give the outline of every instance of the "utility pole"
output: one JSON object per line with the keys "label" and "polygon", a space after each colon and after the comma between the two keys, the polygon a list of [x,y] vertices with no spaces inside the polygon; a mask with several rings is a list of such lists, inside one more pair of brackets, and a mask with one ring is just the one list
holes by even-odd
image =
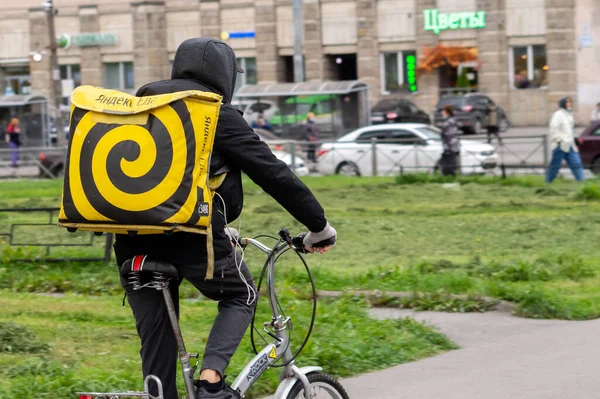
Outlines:
{"label": "utility pole", "polygon": [[58,13],[53,4],[53,0],[47,0],[42,3],[43,8],[46,12],[48,28],[50,61],[50,76],[52,83],[50,101],[54,106],[54,124],[56,129],[57,139],[57,146],[61,147],[65,145],[64,122],[60,108],[62,101],[62,91],[60,71],[57,54],[57,40],[55,32],[55,25],[54,16]]}
{"label": "utility pole", "polygon": [[297,83],[304,82],[305,78],[304,69],[304,60],[302,46],[302,31],[303,27],[302,22],[303,22],[302,13],[302,0],[293,0],[294,46],[294,81]]}

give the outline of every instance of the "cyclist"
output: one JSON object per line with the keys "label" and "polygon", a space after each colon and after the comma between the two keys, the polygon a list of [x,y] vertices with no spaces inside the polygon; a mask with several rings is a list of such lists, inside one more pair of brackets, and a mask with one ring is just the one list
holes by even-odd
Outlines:
{"label": "cyclist", "polygon": [[[276,158],[265,143],[259,139],[239,112],[230,104],[234,91],[237,73],[244,72],[237,65],[235,52],[226,44],[215,39],[195,38],[184,41],[177,49],[170,79],[150,83],[140,88],[135,96],[148,96],[190,90],[215,92],[223,97],[210,166],[210,176],[228,172],[215,197],[212,220],[214,257],[214,279],[205,280],[207,265],[206,235],[179,233],[169,235],[117,235],[114,247],[118,265],[137,255],[146,255],[150,258],[172,263],[179,271],[180,281],[171,281],[170,291],[179,315],[178,288],[184,277],[205,296],[218,302],[218,312],[207,341],[201,367],[200,377],[196,384],[196,399],[232,399],[240,397],[225,384],[225,371],[251,320],[256,301],[256,294],[252,277],[246,265],[238,258],[225,231],[225,225],[240,216],[243,203],[241,172],[245,173],[310,231],[304,239],[306,250],[323,253],[332,246],[321,247],[314,245],[328,240],[335,244],[336,232],[326,220],[323,209],[309,189],[298,179],[287,165]],[[165,399],[177,399],[176,380],[177,348],[162,295],[159,291],[147,289],[134,291],[123,278],[121,283],[125,290],[134,316],[141,345],[140,353],[144,378],[151,373],[160,378],[164,389]],[[152,381],[149,394],[157,395],[157,386]]]}

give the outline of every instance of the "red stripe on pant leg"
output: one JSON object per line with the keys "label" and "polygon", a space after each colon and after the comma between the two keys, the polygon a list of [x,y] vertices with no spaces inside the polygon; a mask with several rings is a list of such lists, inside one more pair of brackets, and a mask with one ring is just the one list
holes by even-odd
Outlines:
{"label": "red stripe on pant leg", "polygon": [[144,259],[144,256],[137,255],[139,256],[135,256],[133,262],[133,271],[140,271],[140,268]]}
{"label": "red stripe on pant leg", "polygon": [[146,254],[142,259],[140,263],[140,267],[139,270],[142,271],[143,269],[144,264],[146,259],[147,259],[148,256]]}

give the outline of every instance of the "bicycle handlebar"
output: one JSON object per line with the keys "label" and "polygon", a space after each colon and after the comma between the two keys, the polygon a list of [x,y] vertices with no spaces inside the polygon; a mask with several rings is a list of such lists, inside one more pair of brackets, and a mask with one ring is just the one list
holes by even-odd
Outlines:
{"label": "bicycle handlebar", "polygon": [[[234,245],[237,243],[242,246],[253,245],[265,253],[270,253],[273,249],[267,246],[256,239],[244,237],[240,237],[239,232],[235,229],[227,226],[226,232]],[[301,233],[291,238],[288,228],[284,228],[279,231],[279,235],[284,242],[297,252],[302,253],[309,253],[305,246],[303,241],[307,233]],[[334,237],[314,244],[312,248],[318,249],[334,245],[336,240]]]}

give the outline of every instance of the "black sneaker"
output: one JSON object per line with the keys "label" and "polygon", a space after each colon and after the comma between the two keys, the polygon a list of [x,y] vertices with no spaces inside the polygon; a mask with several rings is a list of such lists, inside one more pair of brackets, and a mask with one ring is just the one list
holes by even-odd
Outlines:
{"label": "black sneaker", "polygon": [[210,383],[204,380],[195,381],[196,390],[195,393],[195,399],[241,399],[241,396],[225,383],[223,378],[219,383]]}

